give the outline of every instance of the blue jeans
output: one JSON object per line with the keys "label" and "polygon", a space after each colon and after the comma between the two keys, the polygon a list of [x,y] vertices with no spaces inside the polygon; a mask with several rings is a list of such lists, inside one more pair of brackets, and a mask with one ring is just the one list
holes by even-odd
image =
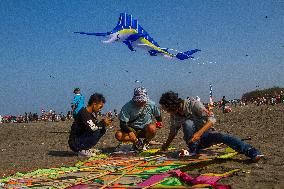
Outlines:
{"label": "blue jeans", "polygon": [[[99,129],[93,132],[87,132],[78,137],[74,138],[73,140],[72,147],[70,146],[73,151],[87,150],[90,149],[95,146],[103,135],[105,134],[106,130],[104,129]],[[73,150],[72,148],[73,146]]]}
{"label": "blue jeans", "polygon": [[239,138],[229,134],[224,133],[211,130],[209,130],[202,135],[200,139],[196,142],[192,144],[189,144],[189,141],[192,137],[194,133],[198,131],[195,126],[193,121],[187,119],[183,125],[184,139],[189,148],[190,151],[198,153],[199,149],[209,147],[215,144],[222,143],[226,144],[227,145],[236,151],[245,155],[253,159],[256,155],[261,154],[260,151],[259,151],[243,141]]}

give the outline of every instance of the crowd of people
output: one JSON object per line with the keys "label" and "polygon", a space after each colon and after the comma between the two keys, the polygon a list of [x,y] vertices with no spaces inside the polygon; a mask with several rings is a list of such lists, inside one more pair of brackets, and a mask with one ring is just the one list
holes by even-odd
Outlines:
{"label": "crowd of people", "polygon": [[251,99],[250,102],[258,106],[265,105],[274,105],[282,103],[284,103],[284,94],[281,90],[281,93],[276,95],[267,95],[262,97],[258,97],[254,99]]}
{"label": "crowd of people", "polygon": [[52,110],[47,111],[42,110],[41,115],[38,115],[38,113],[34,113],[30,112],[29,113],[25,112],[24,114],[18,115],[7,115],[1,116],[0,114],[0,123],[31,123],[35,122],[44,121],[56,122],[69,120],[73,119],[71,111],[68,111],[66,115],[61,112],[62,113],[56,113],[56,111]]}
{"label": "crowd of people", "polygon": [[[217,101],[214,101],[212,105],[209,104],[211,103],[204,103],[205,107],[207,107],[209,110],[211,105],[212,107],[210,108],[217,108],[221,109],[223,113],[227,113],[232,112],[232,108],[234,107],[235,109],[238,105],[240,107],[248,105],[254,105],[258,106],[265,105],[274,105],[282,103],[284,103],[284,92],[283,94],[282,90],[280,94],[270,95],[266,95],[262,97],[258,97],[249,99],[242,98],[244,99],[237,99],[227,100],[225,96],[223,96],[221,100]],[[200,99],[199,97],[197,98],[197,97],[195,98],[201,100]]]}

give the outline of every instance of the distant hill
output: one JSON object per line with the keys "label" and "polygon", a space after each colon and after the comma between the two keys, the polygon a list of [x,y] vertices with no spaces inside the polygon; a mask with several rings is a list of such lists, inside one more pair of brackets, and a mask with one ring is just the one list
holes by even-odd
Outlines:
{"label": "distant hill", "polygon": [[242,95],[242,99],[250,100],[255,99],[258,97],[269,97],[277,95],[279,95],[281,92],[282,90],[284,93],[284,88],[276,87],[272,87],[274,88],[270,88],[261,90],[256,90],[249,92],[245,93]]}

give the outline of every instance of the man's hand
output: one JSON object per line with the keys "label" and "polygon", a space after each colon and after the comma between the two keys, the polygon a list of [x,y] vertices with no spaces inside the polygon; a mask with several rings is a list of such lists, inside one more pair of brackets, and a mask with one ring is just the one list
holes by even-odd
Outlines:
{"label": "man's hand", "polygon": [[105,117],[103,119],[105,125],[108,126],[112,123],[113,119],[112,118],[112,113],[111,112],[107,112]]}
{"label": "man's hand", "polygon": [[112,123],[112,119],[108,117],[105,117],[103,120],[104,124],[107,126],[108,126]]}
{"label": "man's hand", "polygon": [[201,135],[201,133],[200,135],[197,131],[197,134],[196,132],[190,140],[189,143],[194,143],[200,139]]}

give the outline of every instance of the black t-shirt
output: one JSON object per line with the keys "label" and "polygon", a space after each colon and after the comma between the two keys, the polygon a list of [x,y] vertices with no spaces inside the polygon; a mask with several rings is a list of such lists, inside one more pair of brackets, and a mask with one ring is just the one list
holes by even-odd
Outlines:
{"label": "black t-shirt", "polygon": [[105,129],[103,122],[99,122],[97,118],[93,113],[89,113],[86,108],[82,108],[78,113],[76,116],[74,121],[71,127],[70,138],[77,137],[78,137],[87,132],[93,132],[99,129]]}

